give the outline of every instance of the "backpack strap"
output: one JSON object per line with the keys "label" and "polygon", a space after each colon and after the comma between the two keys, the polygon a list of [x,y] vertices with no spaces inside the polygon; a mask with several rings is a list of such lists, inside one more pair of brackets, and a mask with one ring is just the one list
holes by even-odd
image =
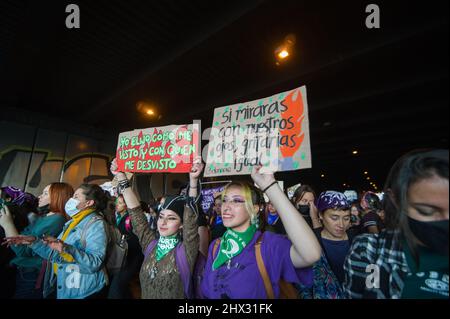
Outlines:
{"label": "backpack strap", "polygon": [[151,241],[149,245],[147,246],[145,251],[144,254],[144,261],[149,256],[151,252],[155,247],[157,243],[157,242],[156,238],[155,240]]}
{"label": "backpack strap", "polygon": [[220,244],[221,240],[220,238],[217,238],[214,243],[212,254],[213,260],[216,256],[216,254]]}
{"label": "backpack strap", "polygon": [[274,299],[274,293],[272,285],[263,260],[261,251],[261,247],[263,236],[264,233],[261,233],[256,242],[255,247],[255,252],[257,263],[258,268],[261,276],[263,280],[268,300],[269,299]]}
{"label": "backpack strap", "polygon": [[178,270],[180,274],[183,283],[185,296],[188,299],[193,299],[194,295],[193,290],[192,280],[192,276],[187,258],[186,254],[185,247],[181,241],[175,248],[175,258]]}

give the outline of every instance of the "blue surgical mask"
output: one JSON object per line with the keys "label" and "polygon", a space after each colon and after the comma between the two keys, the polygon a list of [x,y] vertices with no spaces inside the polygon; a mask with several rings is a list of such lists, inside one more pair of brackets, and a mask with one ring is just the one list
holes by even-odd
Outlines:
{"label": "blue surgical mask", "polygon": [[81,211],[77,207],[80,203],[77,199],[71,198],[66,202],[65,206],[65,210],[67,214],[71,217],[72,217]]}

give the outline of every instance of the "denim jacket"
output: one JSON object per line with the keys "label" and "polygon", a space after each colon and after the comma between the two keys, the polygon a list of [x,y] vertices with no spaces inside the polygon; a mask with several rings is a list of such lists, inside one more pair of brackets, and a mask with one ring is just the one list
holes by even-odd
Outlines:
{"label": "denim jacket", "polygon": [[[58,299],[83,299],[103,289],[108,284],[108,280],[104,264],[106,257],[107,240],[107,235],[104,221],[100,219],[94,222],[86,229],[84,228],[90,219],[94,217],[97,213],[92,213],[84,218],[70,233],[64,242],[67,246],[64,251],[68,253],[74,258],[75,262],[68,262],[64,260],[58,252],[51,249],[40,240],[38,240],[30,246],[35,253],[48,260],[47,268],[44,281],[44,297],[48,296],[56,289],[56,294]],[[64,226],[63,230],[57,238],[61,239],[64,232],[73,220],[69,220]],[[58,269],[56,277],[53,268],[53,263],[57,264]],[[86,247],[81,242],[81,237],[84,232]]]}

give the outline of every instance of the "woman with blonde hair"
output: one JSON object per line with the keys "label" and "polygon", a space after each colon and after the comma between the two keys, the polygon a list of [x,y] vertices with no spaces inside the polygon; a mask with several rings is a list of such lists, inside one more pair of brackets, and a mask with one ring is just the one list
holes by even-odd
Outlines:
{"label": "woman with blonde hair", "polygon": [[273,174],[264,174],[260,172],[261,167],[255,167],[251,177],[258,187],[264,191],[279,214],[289,238],[269,232],[263,233],[259,230],[259,219],[263,209],[261,205],[261,197],[257,189],[245,183],[233,182],[227,185],[223,192],[221,210],[223,223],[227,230],[221,239],[211,243],[202,283],[202,293],[205,298],[212,299],[240,299],[244,298],[257,299],[279,298],[281,294],[280,287],[271,283],[278,283],[282,280],[289,283],[303,282],[308,285],[312,285],[312,272],[310,268],[321,256],[321,248],[312,230],[304,219],[297,211],[274,179]]}

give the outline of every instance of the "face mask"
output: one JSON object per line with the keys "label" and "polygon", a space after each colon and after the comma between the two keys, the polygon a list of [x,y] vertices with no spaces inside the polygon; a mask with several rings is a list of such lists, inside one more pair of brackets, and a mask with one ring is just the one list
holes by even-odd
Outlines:
{"label": "face mask", "polygon": [[71,217],[81,211],[77,207],[80,203],[77,199],[71,198],[66,202],[65,206],[65,210],[67,214]]}
{"label": "face mask", "polygon": [[414,235],[426,246],[431,250],[443,255],[449,255],[449,220],[429,222],[424,222],[418,221],[412,218],[408,217],[409,226]]}
{"label": "face mask", "polygon": [[297,206],[299,211],[302,215],[305,215],[309,216],[310,208],[310,206],[308,205],[299,205]]}

